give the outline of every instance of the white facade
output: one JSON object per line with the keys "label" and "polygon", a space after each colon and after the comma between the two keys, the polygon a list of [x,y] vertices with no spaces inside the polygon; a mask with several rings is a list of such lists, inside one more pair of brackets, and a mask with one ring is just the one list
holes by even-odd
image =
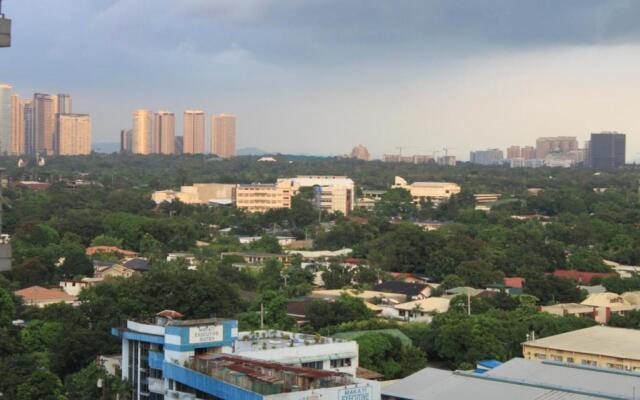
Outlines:
{"label": "white facade", "polygon": [[346,215],[355,208],[355,185],[353,180],[344,176],[298,176],[291,179],[293,195],[299,194],[301,188],[314,188],[315,202],[318,207],[329,212],[340,212]]}
{"label": "white facade", "polygon": [[461,189],[458,184],[450,182],[415,182],[410,184],[404,179],[396,175],[394,184],[391,188],[400,188],[409,191],[415,203],[418,204],[424,201],[430,200],[435,203],[448,200],[453,195],[460,193]]}
{"label": "white facade", "polygon": [[343,372],[355,376],[358,365],[358,344],[354,341],[343,341],[339,339],[282,331],[270,330],[248,332],[240,332],[237,340],[234,345],[234,353],[240,356],[292,365],[297,365],[338,372]]}

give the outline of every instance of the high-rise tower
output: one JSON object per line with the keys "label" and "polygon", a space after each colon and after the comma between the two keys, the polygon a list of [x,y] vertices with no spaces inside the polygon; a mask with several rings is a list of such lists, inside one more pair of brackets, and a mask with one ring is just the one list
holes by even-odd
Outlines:
{"label": "high-rise tower", "polygon": [[153,137],[152,143],[153,153],[168,154],[174,154],[175,150],[175,117],[173,113],[166,111],[160,111],[154,114]]}
{"label": "high-rise tower", "polygon": [[67,113],[58,115],[58,124],[57,128],[58,136],[58,147],[60,155],[87,155],[91,153],[91,119],[89,115],[83,114],[70,114]]}
{"label": "high-rise tower", "polygon": [[53,97],[47,94],[37,93],[34,95],[33,106],[33,121],[35,141],[35,152],[44,153],[51,155],[55,153],[55,130],[56,126],[55,122],[54,105]]}
{"label": "high-rise tower", "polygon": [[34,116],[33,99],[25,99],[22,103],[23,114],[24,120],[23,124],[24,134],[24,153],[29,154],[35,154],[35,143],[34,120]]}
{"label": "high-rise tower", "polygon": [[235,115],[230,115],[222,114],[217,116],[213,114],[212,118],[211,153],[223,158],[226,158],[235,156],[236,150],[236,119]]}
{"label": "high-rise tower", "polygon": [[25,144],[24,135],[25,131],[24,126],[24,108],[23,103],[17,94],[13,94],[11,98],[11,105],[12,109],[11,114],[12,123],[11,140],[11,146],[10,153],[14,155],[20,155],[25,153],[24,144]]}
{"label": "high-rise tower", "polygon": [[205,115],[203,111],[197,110],[187,110],[184,112],[183,127],[183,154],[203,154],[205,151]]}
{"label": "high-rise tower", "polygon": [[138,154],[151,154],[152,150],[152,122],[153,124],[152,111],[141,109],[133,112],[133,126],[131,142],[132,142],[131,152]]}
{"label": "high-rise tower", "polygon": [[12,102],[12,88],[10,85],[0,84],[0,154],[9,154],[11,151],[11,137],[13,129]]}

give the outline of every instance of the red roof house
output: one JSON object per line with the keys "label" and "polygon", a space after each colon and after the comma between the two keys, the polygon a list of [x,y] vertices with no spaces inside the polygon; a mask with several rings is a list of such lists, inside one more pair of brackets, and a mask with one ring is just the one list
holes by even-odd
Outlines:
{"label": "red roof house", "polygon": [[607,273],[589,272],[573,270],[568,270],[556,269],[552,274],[557,277],[565,278],[574,280],[581,284],[589,284],[593,278],[603,278],[614,277],[618,275],[614,272]]}

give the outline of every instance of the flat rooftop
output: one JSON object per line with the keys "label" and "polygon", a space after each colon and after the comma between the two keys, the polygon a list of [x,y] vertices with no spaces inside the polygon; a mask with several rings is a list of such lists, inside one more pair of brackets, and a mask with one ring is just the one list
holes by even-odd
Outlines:
{"label": "flat rooftop", "polygon": [[412,400],[468,399],[489,400],[572,400],[601,399],[633,400],[640,378],[640,374],[609,369],[587,367],[549,362],[543,362],[515,358],[484,373],[479,373],[468,371],[447,371],[430,368],[426,368],[404,379],[397,381],[383,389],[383,395]]}
{"label": "flat rooftop", "polygon": [[640,360],[640,330],[610,327],[604,326],[596,326],[578,330],[544,338],[526,342],[523,345],[573,352],[582,353],[604,355],[617,358],[626,359]]}
{"label": "flat rooftop", "polygon": [[344,386],[355,383],[354,379],[348,374],[311,368],[299,367],[278,363],[253,359],[232,355],[213,354],[194,357],[190,360],[190,368],[204,374],[245,389],[265,395],[269,395],[333,387]]}
{"label": "flat rooftop", "polygon": [[277,349],[315,345],[338,343],[347,341],[342,339],[303,334],[283,331],[272,331],[262,330],[264,331],[240,332],[238,338],[235,344],[235,352],[238,353]]}

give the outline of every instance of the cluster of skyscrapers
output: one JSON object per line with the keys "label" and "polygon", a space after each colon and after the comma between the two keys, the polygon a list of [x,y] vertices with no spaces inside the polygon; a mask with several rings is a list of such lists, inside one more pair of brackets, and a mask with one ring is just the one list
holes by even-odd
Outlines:
{"label": "cluster of skyscrapers", "polygon": [[146,109],[140,109],[133,112],[132,130],[121,130],[121,151],[137,154],[199,154],[210,153],[223,158],[233,157],[236,153],[236,116],[225,114],[211,116],[211,126],[210,147],[206,150],[205,129],[206,119],[204,111],[198,110],[185,110],[183,117],[183,135],[177,137],[175,116],[173,112],[165,111],[154,112]]}
{"label": "cluster of skyscrapers", "polygon": [[512,167],[539,167],[543,166],[558,167],[570,167],[576,165],[582,165],[588,167],[601,169],[616,168],[625,165],[626,141],[626,134],[614,132],[603,132],[601,133],[592,133],[590,140],[585,141],[584,147],[579,148],[577,137],[571,136],[541,137],[536,140],[536,146],[511,146],[507,148],[506,159],[501,149],[493,149],[474,151],[470,152],[470,162],[485,165],[497,165],[508,164]]}
{"label": "cluster of skyscrapers", "polygon": [[91,153],[91,137],[92,133],[91,118],[88,114],[73,114],[71,96],[67,94],[52,95],[41,93],[35,93],[31,98],[21,98],[9,84],[0,84],[0,154],[7,155],[39,154],[46,155],[82,155]]}

